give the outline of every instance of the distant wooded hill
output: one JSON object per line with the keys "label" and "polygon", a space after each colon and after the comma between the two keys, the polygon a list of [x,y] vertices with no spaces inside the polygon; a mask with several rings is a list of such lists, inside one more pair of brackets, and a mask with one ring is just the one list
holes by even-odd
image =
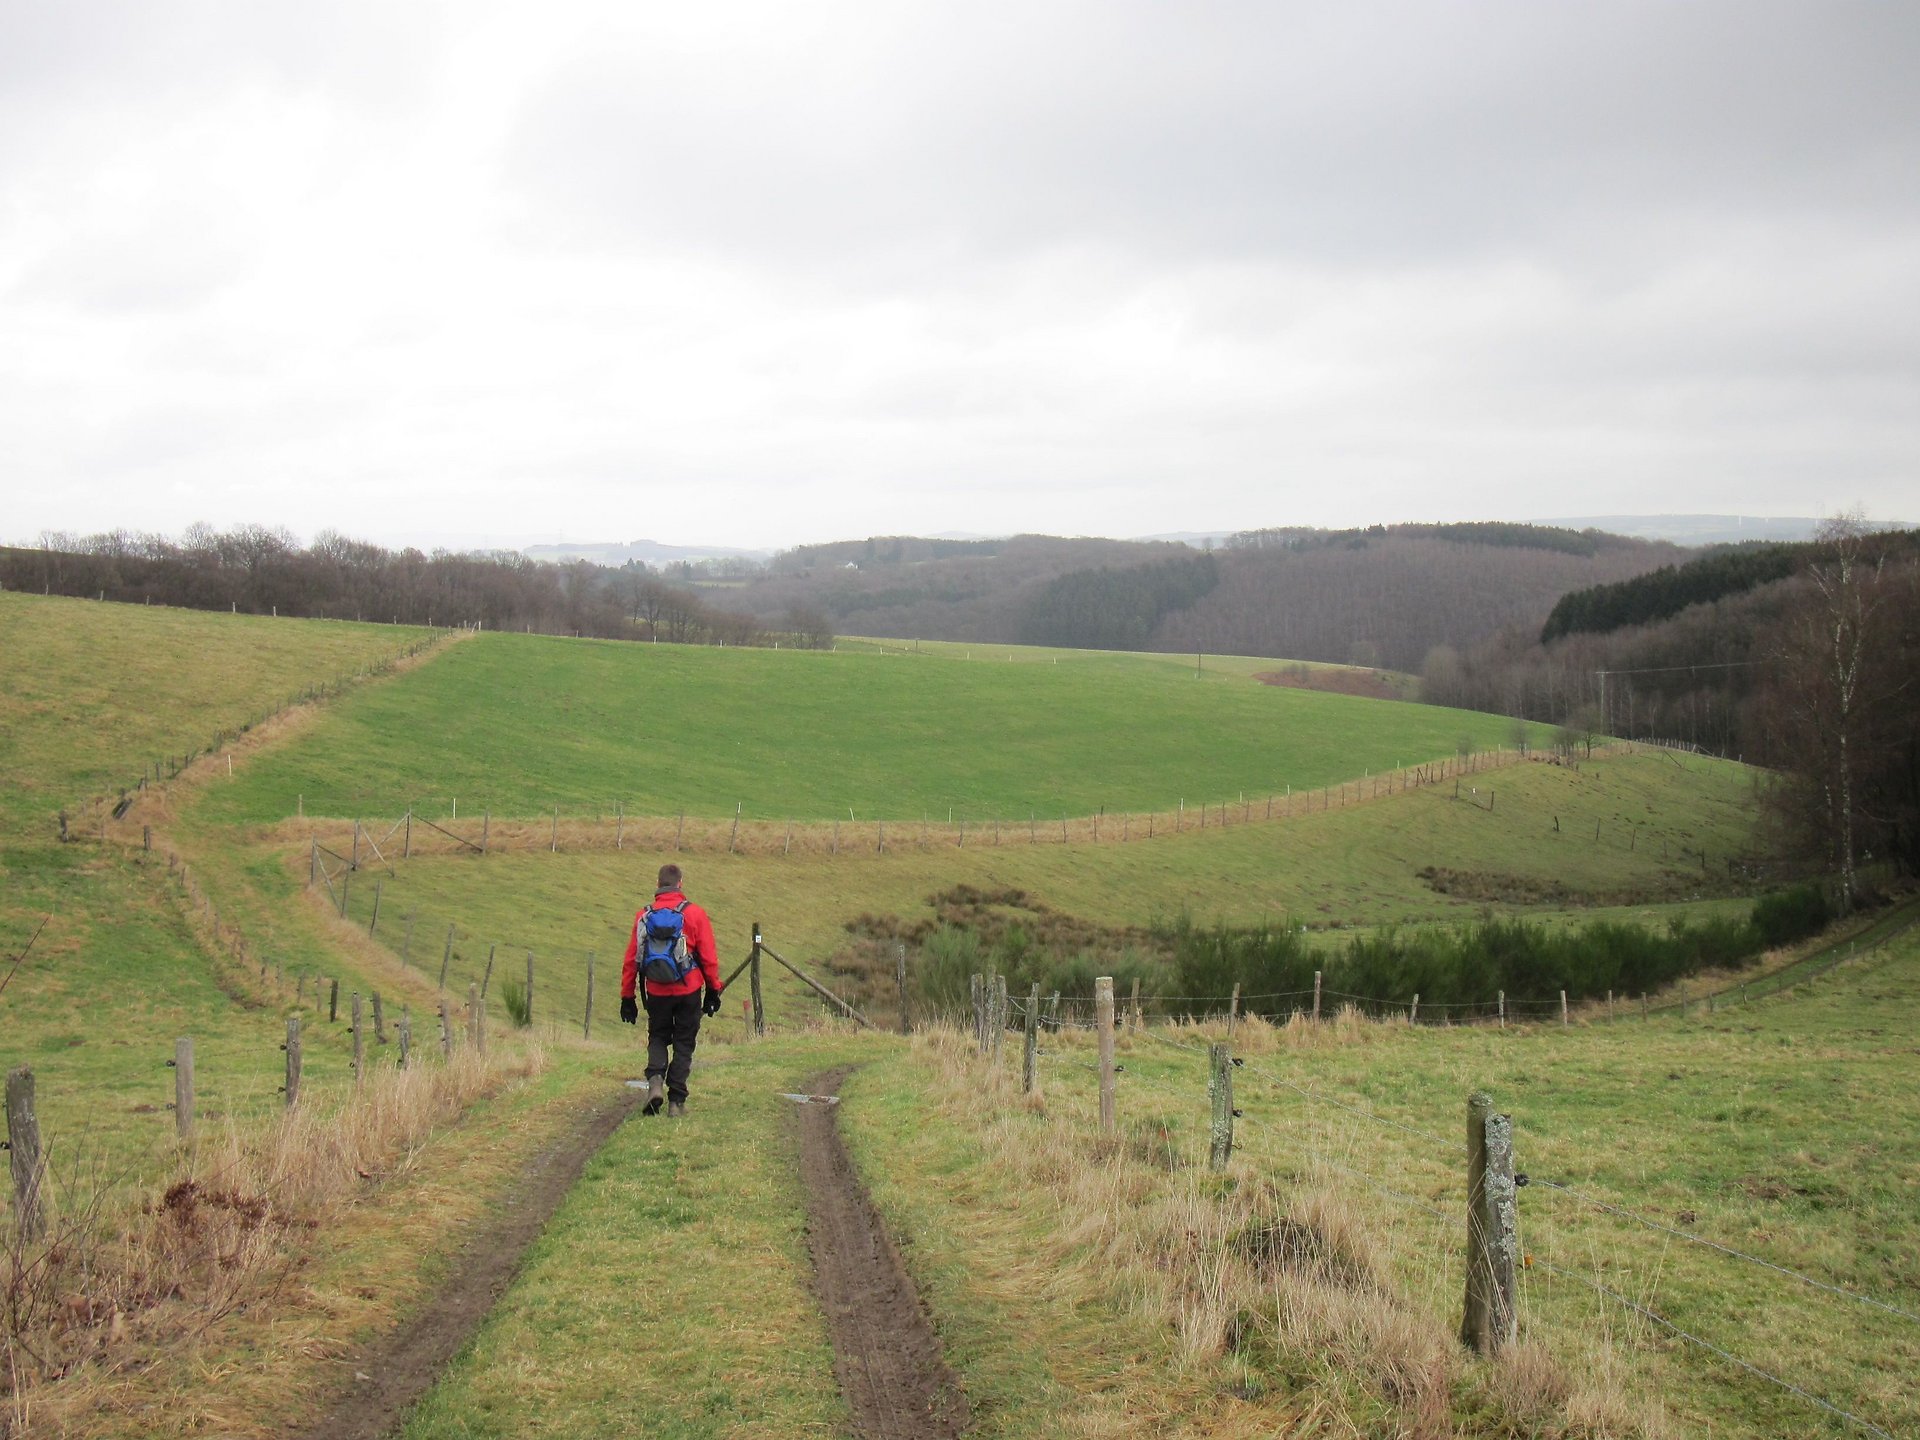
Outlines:
{"label": "distant wooded hill", "polygon": [[747,585],[709,591],[712,603],[748,610],[766,627],[783,626],[794,613],[819,612],[837,631],[895,637],[1174,651],[1199,650],[1420,669],[1433,646],[1470,646],[1512,624],[1538,628],[1564,593],[1641,574],[1685,557],[1674,545],[1522,524],[1398,525],[1346,531],[1294,529],[1243,532],[1210,552],[1175,543],[1023,536],[1000,540],[934,540],[889,536],[786,551]]}

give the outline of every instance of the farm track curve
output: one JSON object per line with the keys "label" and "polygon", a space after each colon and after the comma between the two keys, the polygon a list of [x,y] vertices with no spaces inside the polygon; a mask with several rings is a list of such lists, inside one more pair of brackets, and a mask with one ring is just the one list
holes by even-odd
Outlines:
{"label": "farm track curve", "polygon": [[[836,1104],[811,1103],[798,1106],[799,1164],[807,1198],[807,1231],[818,1293],[834,1345],[836,1378],[852,1413],[855,1433],[864,1440],[945,1440],[965,1434],[969,1411],[912,1281],[849,1157],[838,1127]],[[804,1087],[815,1096],[835,1095],[851,1067],[840,1067],[814,1076]]]}
{"label": "farm track curve", "polygon": [[637,1107],[640,1093],[624,1087],[614,1093],[596,1096],[576,1112],[571,1124],[529,1158],[501,1203],[496,1223],[466,1240],[444,1285],[420,1307],[418,1314],[396,1331],[349,1358],[345,1368],[353,1381],[339,1400],[293,1434],[300,1440],[376,1440],[393,1432],[407,1409],[427,1391],[463,1344],[468,1341],[512,1281],[526,1252],[578,1179],[589,1161]]}

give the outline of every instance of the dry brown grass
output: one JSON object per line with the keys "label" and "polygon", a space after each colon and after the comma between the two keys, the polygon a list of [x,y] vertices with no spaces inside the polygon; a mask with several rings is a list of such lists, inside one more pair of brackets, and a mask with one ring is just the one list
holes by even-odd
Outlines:
{"label": "dry brown grass", "polygon": [[117,1190],[100,1175],[48,1186],[48,1225],[44,1236],[30,1241],[14,1228],[0,1257],[0,1348],[5,1357],[0,1436],[66,1432],[121,1377],[189,1353],[212,1327],[244,1308],[252,1325],[267,1323],[282,1292],[312,1257],[314,1245],[341,1213],[373,1189],[405,1176],[426,1141],[483,1096],[545,1067],[545,1053],[535,1044],[483,1055],[462,1048],[449,1062],[373,1070],[360,1090],[325,1104],[306,1103],[260,1127],[230,1126],[182,1153],[174,1176],[134,1208],[108,1214],[106,1197]]}
{"label": "dry brown grass", "polygon": [[[913,1042],[937,1078],[936,1101],[953,1124],[978,1126],[993,1166],[1004,1170],[1009,1193],[1034,1196],[1057,1219],[1047,1253],[1027,1257],[1057,1284],[1148,1318],[1171,1334],[1175,1369],[1249,1376],[1255,1391],[1281,1376],[1272,1401],[1246,1408],[1245,1425],[1221,1421],[1206,1434],[1269,1435],[1282,1417],[1288,1434],[1425,1437],[1482,1434],[1650,1440],[1669,1433],[1657,1411],[1634,1397],[1601,1336],[1575,1342],[1578,1353],[1556,1357],[1537,1343],[1521,1344],[1490,1365],[1474,1359],[1458,1344],[1446,1309],[1458,1266],[1395,1216],[1370,1207],[1337,1174],[1311,1171],[1297,1186],[1276,1185],[1238,1158],[1223,1177],[1187,1163],[1151,1131],[1102,1135],[1080,1114],[1055,1113],[1041,1097],[1022,1096],[1010,1069],[983,1070],[968,1037],[933,1029]],[[1250,1054],[1365,1042],[1378,1025],[1348,1012],[1323,1025],[1244,1023],[1236,1029],[1235,1050]],[[1050,1036],[1050,1047],[1090,1048],[1086,1038]]]}

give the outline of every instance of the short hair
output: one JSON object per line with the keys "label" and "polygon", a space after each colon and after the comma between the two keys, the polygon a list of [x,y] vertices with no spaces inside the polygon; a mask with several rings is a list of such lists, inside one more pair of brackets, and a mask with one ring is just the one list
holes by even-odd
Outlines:
{"label": "short hair", "polygon": [[662,866],[658,871],[657,889],[662,892],[678,890],[683,883],[683,871],[677,864],[669,863]]}

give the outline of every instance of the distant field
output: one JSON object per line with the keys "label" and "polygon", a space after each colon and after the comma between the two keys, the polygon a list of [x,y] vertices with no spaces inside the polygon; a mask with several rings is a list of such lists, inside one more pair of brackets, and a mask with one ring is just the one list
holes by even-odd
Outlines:
{"label": "distant field", "polygon": [[[1498,893],[1505,913],[1624,915],[1658,924],[1679,913],[1731,903],[1724,867],[1703,877],[1696,855],[1739,853],[1751,843],[1751,772],[1736,764],[1648,753],[1591,762],[1578,770],[1532,763],[1492,773],[1498,803],[1442,787],[1418,790],[1345,810],[1126,843],[994,846],[984,837],[962,850],[950,842],[919,848],[910,825],[890,852],[748,857],[709,853],[682,855],[691,890],[717,916],[724,955],[744,956],[750,923],[761,921],[769,943],[795,959],[812,960],[846,944],[845,922],[867,912],[916,920],[929,916],[928,898],[957,884],[1026,890],[1039,903],[1116,928],[1174,920],[1184,909],[1200,922],[1256,923],[1281,917],[1338,928],[1473,917]],[[528,852],[421,859],[363,873],[349,897],[353,916],[370,920],[375,878],[383,885],[382,939],[397,949],[413,916],[415,963],[441,959],[447,924],[458,926],[451,974],[460,989],[494,946],[518,964],[530,948],[553,977],[553,1003],[577,1014],[584,997],[584,955],[594,950],[604,966],[620,953],[635,905],[650,893],[655,870],[672,852],[645,848],[554,855],[541,847]],[[1417,872],[1446,866],[1471,893],[1440,893]]]}
{"label": "distant field", "polygon": [[53,838],[57,811],[133,783],[154,761],[207,748],[215,729],[244,726],[309,684],[324,684],[397,654],[431,634],[425,630],[344,622],[261,618],[0,592],[0,774],[0,838]]}
{"label": "distant field", "polygon": [[921,654],[754,651],[484,635],[458,646],[411,676],[337,705],[298,749],[275,756],[209,802],[209,820],[258,824],[293,815],[394,816],[410,804],[426,814],[538,815],[557,804],[569,815],[687,812],[804,819],[1023,818],[1153,809],[1310,786],[1510,742],[1514,723],[1501,717],[1271,687],[1250,681],[1251,669],[1280,663],[1238,661],[1195,674],[1188,660],[1091,652],[1033,652],[948,646]]}

